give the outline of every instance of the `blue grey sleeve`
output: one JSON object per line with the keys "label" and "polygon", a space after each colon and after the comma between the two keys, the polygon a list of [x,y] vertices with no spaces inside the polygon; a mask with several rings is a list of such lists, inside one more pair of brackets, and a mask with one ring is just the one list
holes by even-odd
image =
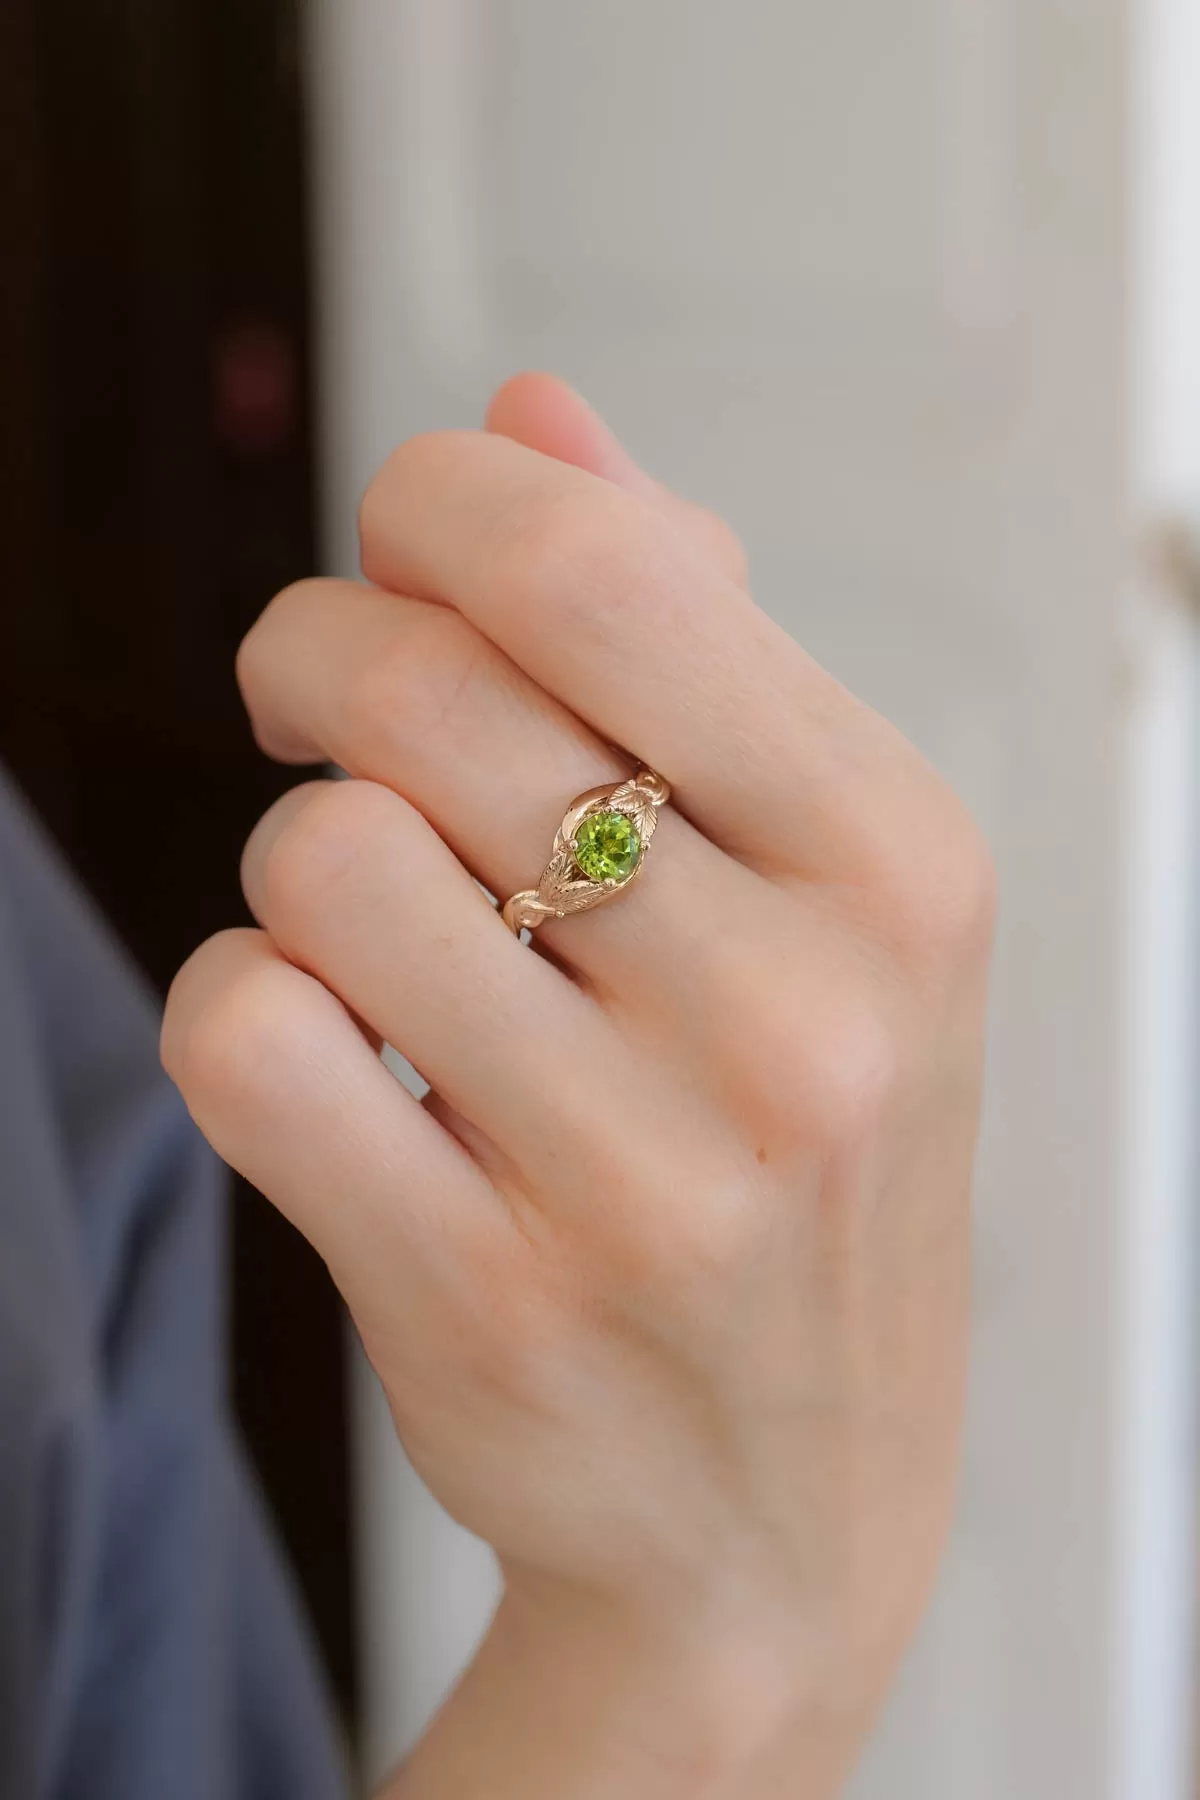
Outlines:
{"label": "blue grey sleeve", "polygon": [[158,1066],[155,1008],[8,788],[0,782],[0,1795],[73,1800],[333,1800],[345,1791],[340,1755],[316,1661],[225,1411],[221,1350],[221,1183],[218,1169]]}

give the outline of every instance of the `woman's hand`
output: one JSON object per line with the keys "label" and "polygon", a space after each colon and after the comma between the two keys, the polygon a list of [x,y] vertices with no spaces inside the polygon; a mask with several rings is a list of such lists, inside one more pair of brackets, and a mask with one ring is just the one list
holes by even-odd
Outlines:
{"label": "woman's hand", "polygon": [[[312,1239],[347,1298],[411,1459],[446,1508],[497,1548],[507,1591],[479,1660],[399,1780],[416,1796],[824,1796],[835,1792],[923,1604],[952,1505],[967,1304],[968,1195],[978,1102],[993,879],[984,845],[956,800],[896,732],[837,685],[748,599],[740,556],[724,526],[650,484],[566,389],[532,376],[501,390],[485,433],[444,432],[399,449],[369,489],[361,516],[365,585],[313,580],[279,595],[244,644],[239,674],[259,741],[283,760],[339,762],[354,779],[295,789],[257,827],[244,856],[244,890],[262,930],[227,932],[197,951],[171,990],[163,1056],[205,1133]],[[642,878],[606,907],[542,927],[532,949],[513,938],[471,877],[500,897],[536,884],[564,809],[579,791],[628,774],[633,756],[661,771],[674,786]],[[379,1038],[402,1050],[433,1088],[419,1106],[378,1061]]]}

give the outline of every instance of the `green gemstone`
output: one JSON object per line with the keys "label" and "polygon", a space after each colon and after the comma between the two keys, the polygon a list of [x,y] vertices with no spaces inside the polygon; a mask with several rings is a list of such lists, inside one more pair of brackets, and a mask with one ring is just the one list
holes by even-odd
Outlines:
{"label": "green gemstone", "polygon": [[597,812],[584,820],[576,831],[573,843],[575,861],[586,876],[597,882],[623,882],[629,879],[637,868],[642,848],[640,834],[634,821],[621,812]]}

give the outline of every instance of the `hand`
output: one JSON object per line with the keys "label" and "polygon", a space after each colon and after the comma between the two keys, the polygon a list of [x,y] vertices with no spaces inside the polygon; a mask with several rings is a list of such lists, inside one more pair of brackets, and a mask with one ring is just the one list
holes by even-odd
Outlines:
{"label": "hand", "polygon": [[[895,731],[841,688],[749,601],[740,554],[725,527],[649,483],[566,389],[529,376],[500,391],[486,432],[435,433],[398,449],[370,488],[360,518],[365,584],[309,581],[278,596],[244,643],[239,675],[260,744],[285,761],[336,760],[354,779],[299,787],[267,813],[245,850],[244,890],[263,931],[226,932],[197,951],[171,990],[163,1056],[205,1133],[313,1241],[347,1298],[411,1459],[446,1508],[497,1548],[507,1592],[478,1662],[401,1779],[404,1795],[825,1795],[835,1792],[921,1609],[951,1510],[964,1363],[969,1185],[977,1116],[993,876],[981,839],[956,800]],[[562,813],[576,793],[630,772],[617,743],[673,783],[642,878],[606,907],[542,927],[532,949],[511,936],[470,876],[501,897],[536,884]],[[380,1038],[400,1048],[433,1088],[419,1106],[377,1059]]]}

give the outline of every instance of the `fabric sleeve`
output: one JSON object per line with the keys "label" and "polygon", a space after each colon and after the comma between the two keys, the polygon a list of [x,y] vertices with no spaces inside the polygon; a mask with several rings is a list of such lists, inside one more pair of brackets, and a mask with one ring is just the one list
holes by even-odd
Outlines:
{"label": "fabric sleeve", "polygon": [[28,1542],[0,1541],[0,1596],[31,1565],[38,1571],[32,1600],[0,1626],[0,1722],[5,1718],[5,1667],[34,1682],[36,1794],[58,1800],[333,1800],[345,1791],[342,1760],[317,1662],[226,1410],[222,1361],[223,1178],[158,1064],[156,1008],[13,794],[0,783],[0,995],[12,994],[0,1030],[0,1220],[6,1264],[21,1271],[19,1306],[0,1281],[0,1359],[9,1351],[25,1374],[0,1386],[0,1480],[25,1496],[17,1517]]}

